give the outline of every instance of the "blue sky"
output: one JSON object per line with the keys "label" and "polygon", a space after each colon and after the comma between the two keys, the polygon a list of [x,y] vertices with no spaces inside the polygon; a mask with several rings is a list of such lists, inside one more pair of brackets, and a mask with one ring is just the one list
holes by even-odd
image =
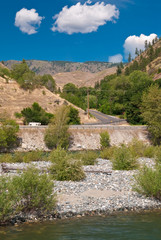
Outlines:
{"label": "blue sky", "polygon": [[100,2],[95,0],[91,1],[63,0],[47,0],[43,1],[33,0],[6,0],[1,2],[0,9],[0,60],[18,60],[27,59],[50,60],[56,60],[77,61],[81,62],[86,61],[108,61],[110,56],[116,56],[109,60],[116,61],[122,59],[126,62],[126,56],[130,51],[133,55],[134,47],[143,48],[144,42],[146,38],[150,41],[156,36],[153,33],[161,37],[161,30],[160,26],[161,20],[160,16],[161,8],[161,1],[157,0],[115,0]]}

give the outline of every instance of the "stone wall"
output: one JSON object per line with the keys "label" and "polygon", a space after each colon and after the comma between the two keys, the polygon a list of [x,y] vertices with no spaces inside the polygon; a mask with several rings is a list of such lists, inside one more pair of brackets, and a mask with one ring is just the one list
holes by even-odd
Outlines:
{"label": "stone wall", "polygon": [[[93,149],[99,149],[100,147],[100,133],[107,130],[109,132],[111,143],[111,145],[118,145],[121,143],[126,143],[130,142],[133,138],[136,138],[143,141],[147,143],[149,143],[148,134],[146,127],[139,126],[109,126],[111,125],[105,126],[102,125],[98,126],[87,126],[83,125],[85,126],[71,126],[69,130],[71,137],[70,146],[70,150]],[[40,127],[20,127],[19,136],[21,140],[21,145],[19,149],[19,150],[24,151],[26,151],[40,149],[47,151],[48,150],[44,142],[44,133],[46,128],[42,126]]]}

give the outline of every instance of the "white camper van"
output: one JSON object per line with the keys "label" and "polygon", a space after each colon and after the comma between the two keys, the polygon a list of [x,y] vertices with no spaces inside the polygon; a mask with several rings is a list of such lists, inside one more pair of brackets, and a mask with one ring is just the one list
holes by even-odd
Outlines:
{"label": "white camper van", "polygon": [[41,123],[39,122],[29,122],[29,126],[34,126],[32,127],[41,126]]}

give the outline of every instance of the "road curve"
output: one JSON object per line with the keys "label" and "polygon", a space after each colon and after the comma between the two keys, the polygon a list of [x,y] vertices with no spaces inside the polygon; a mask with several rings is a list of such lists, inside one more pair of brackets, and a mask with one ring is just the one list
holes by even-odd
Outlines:
{"label": "road curve", "polygon": [[91,114],[98,120],[100,124],[118,124],[124,122],[126,122],[126,120],[118,118],[119,117],[116,117],[104,114],[98,111],[94,110],[89,109],[91,110],[89,110],[90,114]]}

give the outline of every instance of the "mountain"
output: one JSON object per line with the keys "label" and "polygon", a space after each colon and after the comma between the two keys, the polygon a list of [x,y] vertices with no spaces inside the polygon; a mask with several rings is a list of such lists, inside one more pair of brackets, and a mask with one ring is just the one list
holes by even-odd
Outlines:
{"label": "mountain", "polygon": [[101,80],[108,75],[110,75],[116,73],[116,67],[113,67],[106,69],[100,72],[94,73],[78,71],[72,72],[68,72],[58,73],[54,75],[53,76],[54,80],[55,79],[57,86],[61,88],[62,89],[64,85],[68,83],[72,83],[76,85],[78,87],[84,87],[82,86],[90,87],[94,87],[95,83]]}
{"label": "mountain", "polygon": [[[105,62],[90,62],[80,63],[76,62],[54,61],[45,61],[31,60],[27,60],[26,62],[31,70],[41,75],[46,74],[51,74],[55,80],[58,88],[59,87],[62,89],[64,85],[68,83],[72,83],[79,87],[85,86],[89,87],[90,86],[94,87],[95,83],[99,81],[108,75],[113,74],[116,72],[116,64],[109,63]],[[21,62],[19,61],[10,60],[4,62],[5,66],[11,69],[13,64],[17,64]]]}
{"label": "mountain", "polygon": [[[53,75],[58,73],[67,72],[73,72],[78,71],[92,73],[96,73],[112,67],[118,65],[113,63],[103,62],[91,61],[82,63],[78,62],[60,61],[48,61],[30,60],[26,60],[27,63],[30,69],[38,74],[42,75],[45,74],[49,74]],[[11,69],[12,65],[15,64],[20,63],[20,61],[12,60],[7,60],[9,61],[4,61],[4,65]]]}

